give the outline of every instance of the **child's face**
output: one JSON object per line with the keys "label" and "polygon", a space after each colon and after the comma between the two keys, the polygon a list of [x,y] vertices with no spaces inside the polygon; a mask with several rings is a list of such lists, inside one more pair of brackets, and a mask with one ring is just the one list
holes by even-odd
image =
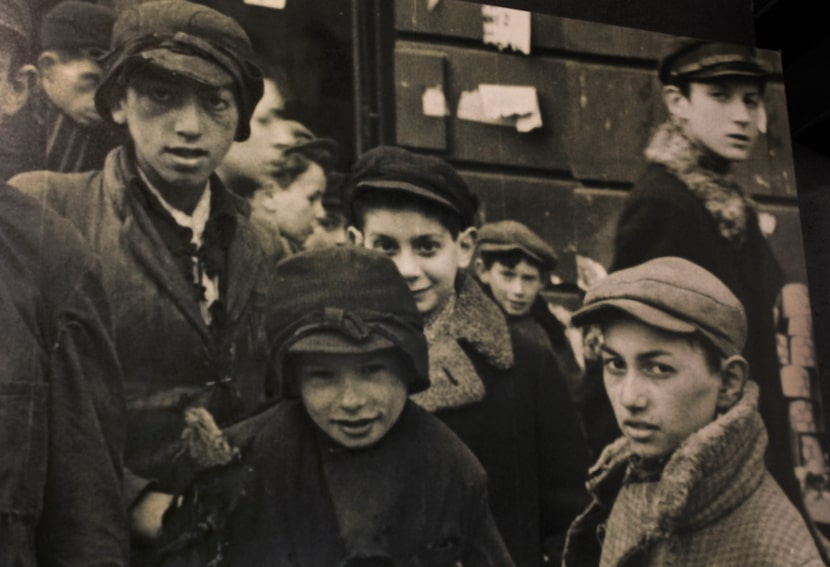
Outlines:
{"label": "child's face", "polygon": [[94,94],[101,79],[102,70],[99,64],[92,58],[81,56],[63,60],[56,59],[54,63],[46,68],[42,74],[42,85],[50,100],[65,114],[80,125],[88,126],[96,123],[101,120],[94,103]]}
{"label": "child's face", "polygon": [[730,161],[742,161],[748,158],[759,134],[759,115],[763,103],[761,90],[757,81],[732,79],[709,83],[691,82],[688,97],[682,97],[676,110],[685,122],[685,133],[691,138],[701,143],[714,153]]}
{"label": "child's face", "polygon": [[323,169],[318,163],[310,162],[307,169],[296,177],[287,188],[275,187],[272,192],[272,207],[275,214],[275,220],[280,232],[299,243],[304,241],[313,233],[315,220],[324,216],[325,212],[322,205],[322,198],[326,185],[326,177]]}
{"label": "child's face", "polygon": [[495,299],[508,315],[519,316],[526,315],[530,310],[543,285],[540,269],[525,260],[520,260],[515,267],[511,268],[495,260],[489,269],[485,268],[482,263],[478,269],[478,275],[480,280],[489,286]]}
{"label": "child's face", "polygon": [[402,358],[392,349],[357,354],[299,353],[292,356],[292,369],[299,382],[302,401],[307,412],[320,429],[336,442],[350,450],[371,446],[381,440],[395,424],[403,410],[408,394],[407,387],[404,380],[405,370]]}
{"label": "child's face", "polygon": [[412,292],[419,312],[423,315],[428,315],[444,304],[455,292],[454,286],[457,272],[469,265],[474,237],[469,229],[454,239],[450,231],[439,221],[416,211],[375,209],[365,213],[363,234],[358,236],[365,247],[383,252],[393,260]]}
{"label": "child's face", "polygon": [[720,372],[714,372],[709,368],[704,351],[686,336],[666,332],[631,318],[618,318],[603,325],[604,342],[602,349],[603,372],[605,387],[612,404],[618,424],[632,445],[634,452],[642,457],[655,457],[669,454],[690,435],[714,419],[723,382]]}

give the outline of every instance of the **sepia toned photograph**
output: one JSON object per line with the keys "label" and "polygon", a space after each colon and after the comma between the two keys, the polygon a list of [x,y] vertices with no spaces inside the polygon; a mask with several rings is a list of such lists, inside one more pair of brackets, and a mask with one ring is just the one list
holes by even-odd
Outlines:
{"label": "sepia toned photograph", "polygon": [[0,565],[258,566],[435,566],[826,565],[830,551],[830,482],[826,409],[808,280],[781,54],[748,45],[613,25],[464,0],[9,0],[0,5],[0,245],[0,310],[6,334],[0,352]]}

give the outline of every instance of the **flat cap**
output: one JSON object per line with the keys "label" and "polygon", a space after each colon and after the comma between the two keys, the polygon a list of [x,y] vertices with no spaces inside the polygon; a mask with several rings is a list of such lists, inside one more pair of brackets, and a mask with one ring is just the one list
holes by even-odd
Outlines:
{"label": "flat cap", "polygon": [[46,13],[41,23],[40,32],[40,45],[42,50],[55,50],[88,49],[96,51],[102,54],[108,50],[110,46],[112,31],[116,18],[116,12],[112,8],[78,0],[68,0],[58,4]]}
{"label": "flat cap", "polygon": [[479,252],[507,252],[516,250],[521,252],[530,258],[544,270],[550,270],[554,268],[557,262],[557,257],[553,248],[527,226],[519,222],[511,220],[506,220],[485,224],[480,228],[477,241]]}
{"label": "flat cap", "polygon": [[469,188],[461,177],[449,163],[438,157],[415,153],[399,147],[389,146],[379,146],[368,151],[359,157],[353,168],[352,179],[347,197],[347,210],[351,210],[354,202],[366,191],[386,191],[404,193],[421,198],[457,214],[461,220],[463,228],[473,226],[479,203],[478,198]]}
{"label": "flat cap", "polygon": [[411,394],[429,387],[427,344],[423,332],[423,321],[407,285],[392,261],[381,253],[358,247],[333,247],[297,253],[279,263],[274,287],[282,291],[268,308],[266,315],[266,329],[273,342],[271,353],[272,363],[285,397],[297,396],[296,386],[284,371],[285,357],[292,352],[324,352],[343,353],[366,352],[386,348],[395,348],[408,358],[412,372],[404,378]]}
{"label": "flat cap", "polygon": [[612,312],[623,312],[651,326],[674,333],[687,334],[698,332],[706,338],[726,357],[742,353],[746,338],[746,319],[743,306],[734,294],[714,275],[696,264],[678,257],[661,257],[630,268],[614,272],[596,283],[587,291],[583,307],[573,314],[572,323],[577,326],[601,322]]}
{"label": "flat cap", "polygon": [[262,71],[254,62],[254,55],[250,40],[240,24],[233,19],[209,7],[182,0],[155,0],[130,7],[120,14],[114,25],[110,51],[103,60],[104,76],[95,96],[96,107],[102,116],[109,116],[108,93],[118,81],[122,70],[129,65],[144,65],[215,87],[223,87],[231,83],[234,87],[240,115],[235,141],[244,141],[249,135],[249,124],[252,113],[263,93]]}
{"label": "flat cap", "polygon": [[662,60],[658,70],[659,78],[663,84],[672,84],[682,80],[706,81],[724,77],[744,77],[766,79],[771,75],[771,70],[759,59],[756,49],[748,46],[716,42],[692,42],[685,45]]}

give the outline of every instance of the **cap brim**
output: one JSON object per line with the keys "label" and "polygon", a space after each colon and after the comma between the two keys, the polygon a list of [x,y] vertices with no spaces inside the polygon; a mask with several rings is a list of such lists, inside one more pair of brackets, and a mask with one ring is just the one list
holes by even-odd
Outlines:
{"label": "cap brim", "polygon": [[519,251],[532,259],[544,269],[551,270],[556,266],[557,258],[544,258],[532,251],[528,248],[518,244],[513,243],[483,242],[479,241],[479,250],[483,252],[502,252]]}
{"label": "cap brim", "polygon": [[392,341],[375,333],[368,336],[365,340],[357,341],[349,338],[340,333],[332,331],[319,331],[303,337],[289,346],[288,353],[304,353],[315,352],[335,354],[353,354],[370,352],[392,348],[398,348]]}
{"label": "cap brim", "polygon": [[172,74],[184,76],[199,83],[218,88],[232,86],[235,82],[234,77],[221,66],[201,56],[192,54],[173,51],[167,48],[158,48],[137,53],[134,58]]}
{"label": "cap brim", "polygon": [[371,189],[402,192],[410,193],[440,204],[459,214],[463,219],[463,215],[457,206],[433,191],[408,182],[395,180],[382,180],[367,180],[359,182],[356,186],[356,189]]}
{"label": "cap brim", "polygon": [[690,334],[699,330],[696,326],[684,320],[678,318],[662,310],[636,300],[624,299],[610,299],[596,302],[582,308],[573,314],[571,320],[573,325],[580,326],[601,322],[609,311],[621,311],[651,326],[671,332],[683,334]]}

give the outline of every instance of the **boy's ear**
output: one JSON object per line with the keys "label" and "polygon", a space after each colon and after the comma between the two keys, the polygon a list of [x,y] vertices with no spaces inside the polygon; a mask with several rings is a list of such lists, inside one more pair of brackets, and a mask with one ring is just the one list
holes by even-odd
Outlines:
{"label": "boy's ear", "polygon": [[348,239],[351,244],[358,247],[363,246],[364,242],[364,237],[362,232],[352,225],[347,228]]}
{"label": "boy's ear", "polygon": [[0,102],[0,116],[14,116],[25,105],[28,100],[30,94],[37,83],[39,75],[36,66],[29,64],[21,66],[16,72],[11,72],[9,76],[9,83],[12,88],[7,90],[6,95]]}
{"label": "boy's ear", "polygon": [[37,60],[37,67],[42,75],[47,76],[49,72],[54,66],[55,64],[59,62],[59,58],[57,54],[51,51],[45,51],[41,53]]}
{"label": "boy's ear", "polygon": [[681,91],[677,86],[671,85],[667,85],[663,87],[662,94],[664,102],[670,114],[677,119],[687,119],[689,111],[689,100]]}
{"label": "boy's ear", "polygon": [[475,257],[473,264],[473,268],[476,276],[482,283],[489,284],[489,275],[484,263],[481,257]]}
{"label": "boy's ear", "polygon": [[722,383],[718,393],[717,406],[717,410],[721,412],[725,411],[732,407],[743,395],[743,389],[749,374],[749,370],[748,363],[745,358],[739,355],[733,355],[721,362],[721,369]]}
{"label": "boy's ear", "polygon": [[458,264],[458,269],[467,269],[471,264],[475,248],[477,237],[477,229],[474,227],[469,227],[460,233],[455,241],[459,251]]}
{"label": "boy's ear", "polygon": [[124,126],[127,122],[125,109],[123,107],[124,97],[115,97],[113,96],[109,102],[109,109],[112,119],[116,124]]}

